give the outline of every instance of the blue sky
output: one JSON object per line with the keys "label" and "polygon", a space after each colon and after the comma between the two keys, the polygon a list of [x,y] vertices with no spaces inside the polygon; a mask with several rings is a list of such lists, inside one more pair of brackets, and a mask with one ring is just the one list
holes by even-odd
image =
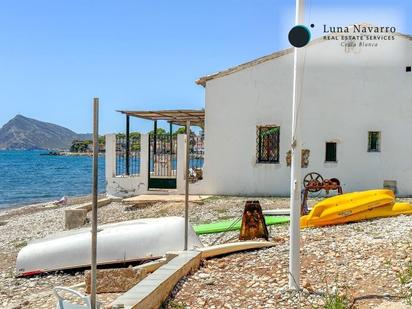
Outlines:
{"label": "blue sky", "polygon": [[[204,104],[204,89],[193,82],[199,77],[267,54],[288,47],[287,34],[294,21],[294,0],[210,0],[206,1],[134,0],[35,0],[0,0],[0,126],[19,113],[30,117],[63,125],[77,132],[91,132],[91,103],[94,95],[101,99],[100,124],[101,133],[124,131],[124,117],[114,111],[120,109],[148,110],[182,108],[202,108]],[[367,22],[383,25],[395,25],[400,32],[412,34],[412,24],[405,18],[412,13],[412,0],[357,0],[306,0],[306,24],[315,23],[315,35],[324,23],[346,25],[358,22]],[[132,130],[148,131],[151,127],[150,122],[132,119]]]}

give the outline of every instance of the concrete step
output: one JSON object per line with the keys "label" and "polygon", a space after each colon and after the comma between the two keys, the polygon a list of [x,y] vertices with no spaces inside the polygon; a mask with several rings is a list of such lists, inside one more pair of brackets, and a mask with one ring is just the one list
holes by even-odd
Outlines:
{"label": "concrete step", "polygon": [[201,261],[201,252],[197,251],[180,251],[178,255],[169,262],[161,267],[141,281],[127,292],[119,297],[111,304],[112,308],[133,308],[144,309],[159,308],[162,303],[166,300],[172,290],[179,280],[193,270],[198,269]]}

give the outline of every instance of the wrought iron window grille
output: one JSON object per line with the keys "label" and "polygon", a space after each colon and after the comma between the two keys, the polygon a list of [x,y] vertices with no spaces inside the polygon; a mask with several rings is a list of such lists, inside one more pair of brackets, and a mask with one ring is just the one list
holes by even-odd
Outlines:
{"label": "wrought iron window grille", "polygon": [[280,127],[276,126],[257,126],[256,143],[256,153],[257,163],[279,163],[280,145]]}

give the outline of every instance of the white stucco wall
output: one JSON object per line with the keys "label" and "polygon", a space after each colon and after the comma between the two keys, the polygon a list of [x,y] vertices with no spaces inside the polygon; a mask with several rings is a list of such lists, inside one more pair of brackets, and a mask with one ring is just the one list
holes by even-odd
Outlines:
{"label": "white stucco wall", "polygon": [[[412,142],[409,136],[412,131],[412,73],[405,73],[405,67],[412,64],[412,41],[398,36],[395,41],[379,42],[379,47],[362,48],[349,52],[336,41],[319,43],[307,48],[304,78],[302,109],[302,147],[310,150],[309,167],[302,170],[302,176],[314,170],[327,178],[338,177],[343,184],[344,191],[351,191],[383,187],[383,180],[396,180],[399,195],[412,195]],[[286,164],[286,153],[290,147],[293,59],[292,53],[235,73],[208,81],[205,88],[205,108],[206,112],[204,180],[193,187],[192,192],[211,194],[273,195],[289,195],[290,168]],[[256,164],[256,127],[260,125],[280,125],[280,164]],[[381,153],[367,152],[368,131],[381,131]],[[337,141],[337,163],[325,163],[325,145],[326,141]]]}
{"label": "white stucco wall", "polygon": [[[106,192],[109,196],[118,197],[126,197],[145,194],[158,194],[160,193],[159,189],[152,190],[148,190],[148,169],[149,151],[148,147],[149,143],[149,134],[141,134],[140,168],[140,174],[125,176],[127,175],[116,176],[116,134],[108,134],[105,136],[106,142],[105,166],[106,186]],[[186,156],[186,136],[183,134],[177,134],[177,160],[176,183],[176,190],[169,189],[164,191],[173,194],[184,194],[185,190],[185,174],[184,172]]]}

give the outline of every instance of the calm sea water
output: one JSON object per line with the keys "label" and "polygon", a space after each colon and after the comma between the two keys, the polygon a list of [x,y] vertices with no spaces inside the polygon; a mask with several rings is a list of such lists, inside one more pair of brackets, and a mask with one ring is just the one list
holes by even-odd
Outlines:
{"label": "calm sea water", "polygon": [[[0,151],[0,208],[12,207],[18,205],[49,201],[61,198],[63,196],[77,196],[90,194],[92,189],[92,158],[79,156],[75,157],[61,156],[54,156],[40,155],[48,151]],[[105,185],[104,166],[104,157],[99,157],[99,191],[103,193]]]}

